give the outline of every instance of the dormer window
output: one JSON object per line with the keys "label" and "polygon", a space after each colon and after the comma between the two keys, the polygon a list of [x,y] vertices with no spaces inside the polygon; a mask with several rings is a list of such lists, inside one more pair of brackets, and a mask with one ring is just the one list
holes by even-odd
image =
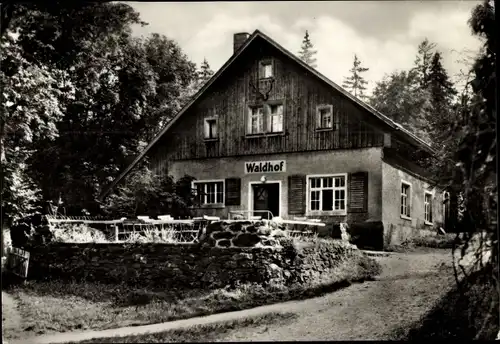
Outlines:
{"label": "dormer window", "polygon": [[274,73],[272,60],[262,60],[264,61],[260,61],[259,70],[259,79],[266,79],[274,77]]}
{"label": "dormer window", "polygon": [[208,140],[218,139],[217,122],[217,118],[213,117],[209,117],[211,118],[205,118],[204,123],[204,138]]}
{"label": "dormer window", "polygon": [[328,129],[332,129],[333,127],[334,120],[333,115],[333,106],[331,105],[319,105],[317,108],[316,112],[317,122],[316,129],[321,130]]}

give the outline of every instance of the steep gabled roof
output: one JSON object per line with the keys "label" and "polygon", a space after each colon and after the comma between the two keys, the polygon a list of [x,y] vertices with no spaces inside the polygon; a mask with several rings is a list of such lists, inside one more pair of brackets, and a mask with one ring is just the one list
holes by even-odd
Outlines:
{"label": "steep gabled roof", "polygon": [[307,64],[259,30],[255,30],[254,32],[236,52],[229,59],[205,84],[160,132],[156,136],[148,145],[134,160],[102,193],[100,197],[102,199],[140,162],[148,152],[179,119],[204,93],[245,50],[257,37],[262,38],[285,55],[307,70],[307,71],[326,83],[340,93],[372,114],[395,130],[401,132],[406,136],[408,140],[429,153],[434,154],[435,152],[428,144],[392,120],[358,98],[348,92]]}

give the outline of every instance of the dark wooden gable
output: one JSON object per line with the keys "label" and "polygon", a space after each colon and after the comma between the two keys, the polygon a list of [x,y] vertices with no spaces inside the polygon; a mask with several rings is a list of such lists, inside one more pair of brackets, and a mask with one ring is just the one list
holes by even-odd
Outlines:
{"label": "dark wooden gable", "polygon": [[[383,133],[373,116],[324,82],[309,73],[302,67],[258,36],[239,58],[209,87],[196,103],[181,117],[159,143],[163,148],[155,150],[166,157],[177,160],[201,158],[237,156],[255,154],[262,154],[372,147],[383,145]],[[248,109],[249,105],[266,102],[259,98],[251,85],[258,82],[260,62],[264,59],[273,63],[275,80],[267,101],[282,103],[284,108],[284,132],[279,135],[262,135],[258,137],[249,137],[246,130]],[[337,130],[316,131],[316,109],[319,104],[332,104]],[[217,113],[219,137],[217,141],[205,142],[203,133],[205,117]]]}

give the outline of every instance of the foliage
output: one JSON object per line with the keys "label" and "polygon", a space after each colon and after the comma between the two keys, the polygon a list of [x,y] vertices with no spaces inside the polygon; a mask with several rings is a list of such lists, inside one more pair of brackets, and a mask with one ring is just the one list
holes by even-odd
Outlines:
{"label": "foliage", "polygon": [[313,49],[315,47],[314,46],[310,39],[308,31],[306,30],[304,38],[301,47],[301,49],[298,54],[300,59],[302,60],[313,68],[317,67],[316,61],[317,62],[316,58],[314,56],[316,55],[317,51]]}
{"label": "foliage", "polygon": [[[57,2],[49,4],[37,4],[15,5],[9,15],[9,24],[2,39],[10,45],[5,47],[7,63],[2,60],[2,71],[17,71],[16,63],[22,65],[20,72],[9,80],[15,87],[4,103],[9,104],[16,101],[26,102],[21,109],[29,116],[39,114],[46,121],[34,120],[38,127],[30,132],[24,126],[15,124],[18,138],[35,138],[37,151],[23,157],[26,162],[25,180],[32,180],[40,189],[40,196],[45,200],[56,200],[61,197],[69,214],[79,215],[84,207],[94,214],[100,211],[96,198],[104,185],[110,182],[117,173],[127,165],[174,115],[185,102],[184,90],[195,78],[195,66],[187,58],[175,42],[157,33],[141,40],[131,37],[131,25],[144,23],[130,5],[119,3],[81,3],[74,5]],[[19,152],[29,151],[31,142],[22,142]],[[14,145],[7,141],[7,155]],[[20,123],[31,123],[21,118]]]}
{"label": "foliage", "polygon": [[370,69],[368,68],[361,67],[361,62],[355,54],[354,59],[353,66],[350,70],[351,75],[350,77],[346,77],[342,86],[357,97],[364,99],[365,98],[364,92],[368,83],[361,74],[366,72]]}
{"label": "foliage", "polygon": [[370,105],[396,122],[402,125],[407,129],[426,141],[430,141],[429,140],[426,130],[426,124],[425,120],[431,110],[430,98],[427,90],[420,87],[418,76],[414,71],[400,71],[386,75],[382,81],[376,83],[376,85],[369,100]]}
{"label": "foliage", "polygon": [[15,33],[8,31],[1,39],[0,43],[3,53],[1,57],[0,81],[3,87],[0,97],[2,105],[2,113],[0,117],[0,157],[2,168],[2,192],[1,196],[2,218],[9,224],[35,210],[39,198],[38,189],[26,172],[29,168],[27,161],[31,157],[41,141],[52,142],[58,135],[56,124],[62,117],[65,109],[64,102],[73,98],[74,89],[70,83],[66,81],[66,72],[50,68],[45,64],[27,60],[23,56],[23,49],[18,43],[18,38]]}
{"label": "foliage", "polygon": [[126,242],[131,243],[174,243],[178,242],[175,235],[175,230],[172,228],[165,229],[153,229],[145,230],[140,233],[136,232],[131,234],[127,239]]}
{"label": "foliage", "polygon": [[[493,241],[497,240],[496,226],[491,228],[490,220],[496,218],[496,214],[491,212],[496,211],[497,198],[496,171],[496,118],[497,114],[496,97],[497,93],[496,86],[496,58],[495,51],[497,45],[494,27],[495,27],[495,10],[492,3],[486,1],[474,8],[469,24],[474,34],[483,38],[484,44],[482,53],[477,59],[472,69],[474,77],[471,83],[474,94],[472,103],[462,125],[462,134],[460,143],[456,153],[461,180],[464,190],[466,213],[464,220],[470,225],[470,231],[480,231],[487,228],[494,234]],[[495,251],[492,255],[496,266],[497,255]],[[496,244],[491,246],[496,248]]]}
{"label": "foliage", "polygon": [[146,167],[132,173],[128,178],[127,182],[117,187],[117,190],[106,199],[103,209],[107,215],[118,218],[123,216],[127,217],[141,215],[147,215],[152,216],[164,214],[169,214],[174,217],[184,217],[189,215],[189,208],[193,203],[193,199],[191,193],[191,185],[192,177],[186,176],[175,182],[168,176],[159,176]]}
{"label": "foliage", "polygon": [[211,78],[214,73],[211,69],[209,64],[207,60],[205,58],[199,69],[198,74],[198,88],[200,88]]}
{"label": "foliage", "polygon": [[66,224],[62,223],[57,225],[52,229],[53,239],[54,242],[77,243],[81,243],[98,242],[103,243],[108,241],[105,236],[100,230],[92,228],[85,224]]}
{"label": "foliage", "polygon": [[442,65],[442,60],[441,53],[436,51],[433,56],[426,74],[426,79],[424,85],[428,92],[430,99],[430,106],[431,110],[425,120],[426,130],[435,149],[438,153],[438,158],[429,166],[438,183],[446,186],[450,191],[453,184],[453,172],[454,166],[453,153],[457,147],[459,139],[456,133],[460,116],[459,107],[455,102],[455,96],[458,94],[446,71]]}
{"label": "foliage", "polygon": [[433,58],[433,51],[436,47],[436,44],[431,42],[426,38],[418,45],[418,52],[416,58],[414,62],[415,66],[412,70],[416,75],[416,77],[419,81],[420,87],[424,89],[428,87],[429,75],[431,70],[431,66]]}

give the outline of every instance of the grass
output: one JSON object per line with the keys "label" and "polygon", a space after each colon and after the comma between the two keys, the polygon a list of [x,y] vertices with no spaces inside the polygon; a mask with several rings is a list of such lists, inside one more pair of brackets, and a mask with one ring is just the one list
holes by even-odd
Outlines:
{"label": "grass", "polygon": [[409,327],[395,329],[391,335],[391,340],[398,340],[423,342],[435,340],[443,341],[448,340],[494,340],[499,330],[499,296],[492,278],[491,274],[483,270],[468,277],[461,288],[457,285],[441,299],[435,303],[430,311]]}
{"label": "grass", "polygon": [[413,238],[404,242],[400,245],[389,245],[383,250],[390,252],[395,252],[402,253],[409,252],[417,250],[421,250],[422,248],[443,249],[452,249],[455,244],[457,246],[462,244],[464,242],[460,239],[457,239],[456,233],[446,233],[448,234],[440,235],[437,234],[433,235],[424,235],[419,237]]}
{"label": "grass", "polygon": [[287,324],[298,316],[294,313],[269,313],[261,316],[252,317],[230,321],[216,323],[203,325],[197,325],[185,328],[161,332],[130,336],[101,338],[96,338],[79,342],[69,342],[64,344],[72,344],[77,343],[81,344],[88,343],[153,343],[176,342],[213,342],[220,338],[225,334],[233,330],[245,327],[256,327],[261,325],[276,324]]}
{"label": "grass", "polygon": [[[201,290],[145,289],[133,288],[126,285],[110,285],[94,283],[65,283],[61,281],[50,281],[42,282],[28,281],[25,285],[8,287],[6,291],[16,299],[22,322],[17,329],[6,332],[6,338],[17,338],[56,332],[79,331],[88,329],[97,330],[156,323],[226,312],[246,309],[268,304],[317,296],[348,286],[351,282],[369,280],[380,272],[380,265],[369,257],[360,255],[353,258],[345,259],[339,262],[328,278],[289,288],[281,286],[273,286],[265,287],[253,284],[243,284],[234,289]],[[137,304],[136,295],[143,295],[143,305]]]}

